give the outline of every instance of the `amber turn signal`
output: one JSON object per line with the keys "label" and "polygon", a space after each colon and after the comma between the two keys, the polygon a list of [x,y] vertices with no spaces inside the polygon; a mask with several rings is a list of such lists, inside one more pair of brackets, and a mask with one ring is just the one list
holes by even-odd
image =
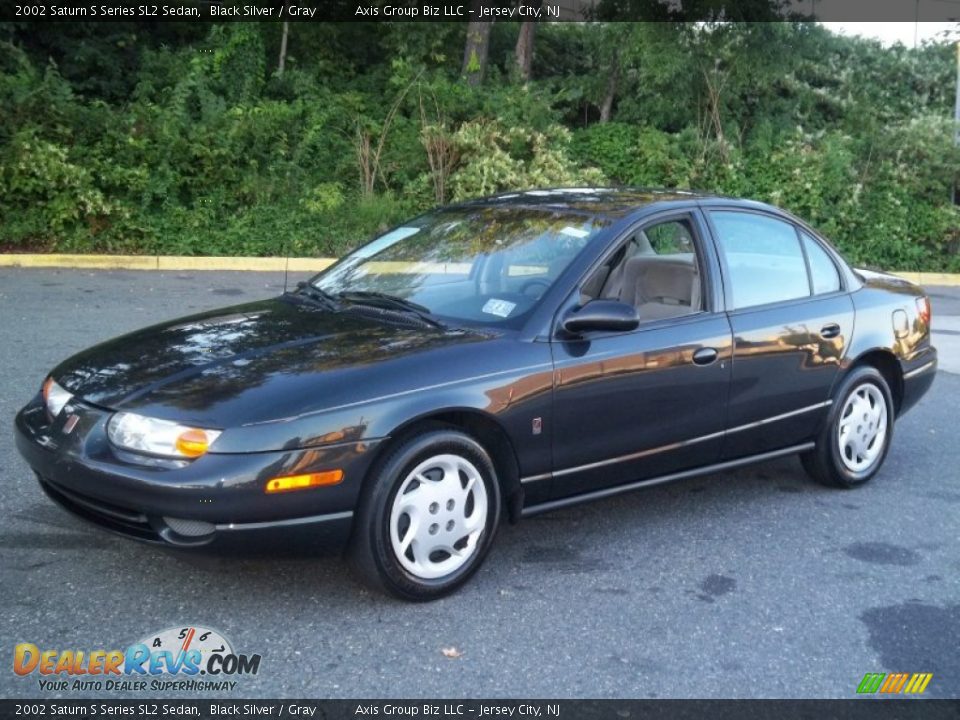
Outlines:
{"label": "amber turn signal", "polygon": [[207,452],[210,444],[210,439],[205,431],[197,429],[188,429],[180,434],[176,439],[175,446],[177,450],[185,456],[193,458],[201,456]]}
{"label": "amber turn signal", "polygon": [[278,493],[306,489],[314,487],[334,485],[340,483],[343,478],[343,470],[338,469],[322,472],[274,478],[266,482],[265,493]]}

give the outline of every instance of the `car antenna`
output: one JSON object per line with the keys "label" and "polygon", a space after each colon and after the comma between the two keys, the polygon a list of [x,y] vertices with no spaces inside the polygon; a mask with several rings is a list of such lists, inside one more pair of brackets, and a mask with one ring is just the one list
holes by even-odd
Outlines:
{"label": "car antenna", "polygon": [[284,253],[285,257],[284,270],[284,281],[283,294],[285,295],[287,292],[288,283],[289,265],[289,243],[287,240],[284,244]]}

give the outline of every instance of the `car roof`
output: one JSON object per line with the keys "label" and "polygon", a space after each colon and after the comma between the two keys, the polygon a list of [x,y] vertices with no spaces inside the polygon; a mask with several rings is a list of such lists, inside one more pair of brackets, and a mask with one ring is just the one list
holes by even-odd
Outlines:
{"label": "car roof", "polygon": [[565,209],[618,219],[628,216],[645,207],[657,203],[689,203],[704,200],[727,199],[717,195],[687,190],[620,187],[582,187],[578,188],[546,188],[502,193],[460,203],[456,207],[528,207]]}

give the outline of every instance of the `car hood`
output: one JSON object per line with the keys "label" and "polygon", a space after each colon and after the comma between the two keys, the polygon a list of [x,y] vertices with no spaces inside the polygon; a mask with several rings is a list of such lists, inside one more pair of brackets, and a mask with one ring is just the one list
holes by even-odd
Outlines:
{"label": "car hood", "polygon": [[[307,412],[322,409],[334,389],[359,380],[361,375],[411,356],[484,340],[487,335],[463,330],[444,330],[376,320],[353,312],[334,312],[285,297],[220,309],[149,327],[97,345],[68,359],[51,373],[58,383],[85,402],[111,409],[136,409],[154,416],[206,424],[211,427],[261,422],[284,412]],[[364,394],[362,386],[354,388],[357,396]]]}

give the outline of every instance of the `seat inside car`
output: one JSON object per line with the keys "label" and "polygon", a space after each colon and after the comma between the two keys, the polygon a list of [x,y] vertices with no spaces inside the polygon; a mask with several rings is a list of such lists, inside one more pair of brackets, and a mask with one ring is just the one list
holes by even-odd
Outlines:
{"label": "seat inside car", "polygon": [[642,320],[675,317],[695,312],[700,309],[700,281],[693,255],[681,254],[662,256],[639,254],[630,258],[625,262],[620,300],[635,305]]}
{"label": "seat inside car", "polygon": [[667,232],[657,236],[655,245],[647,229],[641,229],[631,237],[586,281],[581,289],[581,305],[595,298],[618,300],[635,306],[642,321],[674,317],[695,313],[701,310],[701,280],[690,229],[676,220],[652,227],[654,234],[666,228]]}
{"label": "seat inside car", "polygon": [[602,271],[596,273],[583,287],[581,297],[582,303],[593,298],[620,299],[623,287],[626,264],[633,257],[641,255],[656,257],[656,254],[645,232],[641,230],[626,242],[612,258],[606,262]]}

